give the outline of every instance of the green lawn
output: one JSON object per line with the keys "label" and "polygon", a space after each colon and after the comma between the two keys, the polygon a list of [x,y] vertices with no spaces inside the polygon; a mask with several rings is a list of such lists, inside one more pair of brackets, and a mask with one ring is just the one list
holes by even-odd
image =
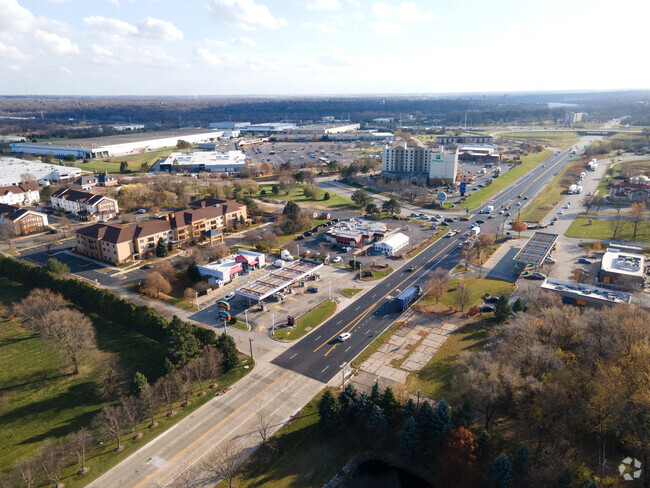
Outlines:
{"label": "green lawn", "polygon": [[139,172],[142,164],[147,161],[151,166],[159,159],[169,156],[173,152],[187,152],[189,149],[179,149],[175,147],[135,155],[115,157],[91,160],[86,163],[79,163],[75,165],[81,169],[87,171],[93,171],[102,172],[106,171],[113,174],[120,173],[120,165],[121,161],[127,161],[128,169],[134,172]]}
{"label": "green lawn", "polygon": [[[609,240],[613,239],[613,233],[609,221],[592,218],[592,225],[589,225],[590,218],[576,218],[571,224],[564,236],[585,239],[590,239]],[[645,221],[639,224],[636,238],[633,238],[633,222],[626,222],[622,231],[618,233],[616,240],[624,240],[642,242],[650,242],[650,222]]]}
{"label": "green lawn", "polygon": [[305,488],[319,488],[326,484],[351,457],[362,448],[359,444],[358,436],[354,436],[342,434],[334,436],[325,437],[318,423],[319,419],[317,404],[324,391],[322,391],[305,406],[296,419],[278,430],[270,441],[271,447],[263,446],[257,450],[246,464],[242,472],[235,480],[233,486],[239,488],[249,487],[280,488],[296,487]]}
{"label": "green lawn", "polygon": [[450,402],[457,403],[459,399],[454,396],[453,377],[453,366],[459,355],[464,352],[478,350],[484,347],[487,341],[487,327],[490,323],[484,319],[461,327],[452,333],[424,368],[411,374],[407,378],[407,387],[409,392],[414,393],[420,391],[423,396],[436,400],[443,398]]}
{"label": "green lawn", "polygon": [[568,191],[568,187],[578,178],[572,178],[577,171],[578,175],[585,165],[585,160],[578,159],[568,165],[556,175],[536,198],[526,206],[524,210],[521,214],[520,219],[526,222],[540,222],[561,200]]}
{"label": "green lawn", "polygon": [[391,274],[394,270],[392,267],[384,268],[386,269],[379,268],[375,268],[371,267],[372,272],[373,276],[369,277],[361,278],[361,281],[372,281],[384,278]]}
{"label": "green lawn", "polygon": [[[351,200],[330,191],[330,200],[325,200],[321,199],[317,200],[313,200],[306,197],[303,192],[304,185],[299,185],[290,191],[288,195],[285,195],[283,191],[276,195],[272,194],[272,185],[266,184],[262,184],[259,188],[266,191],[266,196],[262,198],[272,198],[278,200],[289,201],[293,201],[300,204],[315,204],[329,208],[336,209],[357,209],[356,204]],[[321,189],[323,195],[326,191]]]}
{"label": "green lawn", "polygon": [[361,288],[345,288],[341,290],[342,293],[348,297],[352,297],[364,290]]}
{"label": "green lawn", "polygon": [[549,150],[545,150],[539,153],[533,153],[522,157],[522,163],[514,167],[500,176],[488,186],[480,189],[468,197],[464,202],[459,205],[463,208],[468,207],[471,210],[477,208],[486,200],[494,195],[536,167],[549,157],[553,153]]}
{"label": "green lawn", "polygon": [[327,300],[297,319],[294,328],[290,328],[276,329],[274,335],[275,339],[286,340],[296,340],[302,337],[306,334],[320,325],[334,314],[337,307],[335,301]]}
{"label": "green lawn", "polygon": [[[499,280],[475,277],[470,277],[462,280],[472,293],[472,301],[468,308],[472,306],[479,306],[482,302],[481,297],[486,294],[497,296],[503,294],[507,296],[511,295],[516,289],[514,284]],[[437,306],[433,297],[426,295],[418,302],[417,306],[422,307],[434,306],[439,309],[447,309],[454,306],[454,293],[456,290],[459,279],[456,278],[449,281],[446,294],[441,298]]]}
{"label": "green lawn", "polygon": [[500,132],[494,135],[498,138],[501,138],[528,141],[532,143],[543,145],[548,145],[562,149],[566,149],[579,140],[578,132],[534,131],[523,131],[521,132]]}

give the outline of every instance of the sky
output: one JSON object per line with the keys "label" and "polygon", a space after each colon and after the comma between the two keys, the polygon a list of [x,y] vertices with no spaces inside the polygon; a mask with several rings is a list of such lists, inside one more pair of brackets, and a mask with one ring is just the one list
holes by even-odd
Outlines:
{"label": "sky", "polygon": [[415,94],[478,92],[634,89],[650,89],[650,66],[644,55],[648,42],[646,33],[650,7],[646,0],[454,0],[381,0],[0,0],[0,95],[308,95],[331,94]]}

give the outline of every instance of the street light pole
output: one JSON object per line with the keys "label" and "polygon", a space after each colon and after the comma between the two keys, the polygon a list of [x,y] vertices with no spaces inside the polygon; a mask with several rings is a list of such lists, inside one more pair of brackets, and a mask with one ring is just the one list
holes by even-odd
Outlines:
{"label": "street light pole", "polygon": [[273,337],[274,333],[275,323],[274,314],[272,314],[272,334],[271,334]]}
{"label": "street light pole", "polygon": [[227,322],[225,318],[224,319],[224,331],[227,336]]}
{"label": "street light pole", "polygon": [[333,283],[329,282],[329,299],[331,302],[332,298],[332,291],[331,284]]}
{"label": "street light pole", "polygon": [[198,296],[198,292],[195,292],[195,298],[196,300],[197,312],[199,309]]}
{"label": "street light pole", "polygon": [[245,319],[247,328],[249,329],[250,327],[248,322],[247,311],[248,310],[244,310],[245,314]]}
{"label": "street light pole", "polygon": [[253,340],[252,338],[249,338],[250,352],[251,361],[253,361],[253,348],[252,344]]}

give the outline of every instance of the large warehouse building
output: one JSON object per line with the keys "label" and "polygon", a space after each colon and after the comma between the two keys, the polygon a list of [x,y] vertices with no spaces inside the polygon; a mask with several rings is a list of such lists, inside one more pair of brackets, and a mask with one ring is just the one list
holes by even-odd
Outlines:
{"label": "large warehouse building", "polygon": [[44,163],[39,161],[32,161],[15,158],[0,158],[0,186],[16,185],[26,182],[25,175],[31,175],[42,185],[48,185],[52,182],[65,181],[73,180],[79,178],[81,174],[80,168]]}
{"label": "large warehouse building", "polygon": [[71,155],[80,158],[109,157],[140,153],[158,149],[176,146],[179,140],[194,143],[207,142],[230,136],[221,131],[208,131],[194,128],[165,131],[110,136],[95,138],[62,140],[55,143],[38,144],[26,143],[11,143],[10,147],[13,152],[35,154],[49,154],[60,157]]}

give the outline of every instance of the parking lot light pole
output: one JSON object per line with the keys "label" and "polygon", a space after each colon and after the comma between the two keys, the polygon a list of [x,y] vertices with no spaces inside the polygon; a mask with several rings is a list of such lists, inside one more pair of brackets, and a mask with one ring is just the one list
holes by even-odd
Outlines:
{"label": "parking lot light pole", "polygon": [[272,334],[271,334],[273,338],[274,333],[275,323],[274,314],[272,314]]}
{"label": "parking lot light pole", "polygon": [[252,338],[249,338],[250,352],[251,361],[254,361],[253,356],[253,348],[252,344],[253,340]]}
{"label": "parking lot light pole", "polygon": [[198,293],[199,292],[195,292],[195,297],[196,301],[197,311],[199,310]]}
{"label": "parking lot light pole", "polygon": [[248,321],[247,311],[246,309],[244,310],[245,314],[245,320],[247,328],[250,328]]}
{"label": "parking lot light pole", "polygon": [[332,283],[330,281],[329,283],[329,299],[331,302],[332,298],[332,286],[331,288]]}
{"label": "parking lot light pole", "polygon": [[227,322],[225,318],[224,319],[224,331],[227,336]]}

